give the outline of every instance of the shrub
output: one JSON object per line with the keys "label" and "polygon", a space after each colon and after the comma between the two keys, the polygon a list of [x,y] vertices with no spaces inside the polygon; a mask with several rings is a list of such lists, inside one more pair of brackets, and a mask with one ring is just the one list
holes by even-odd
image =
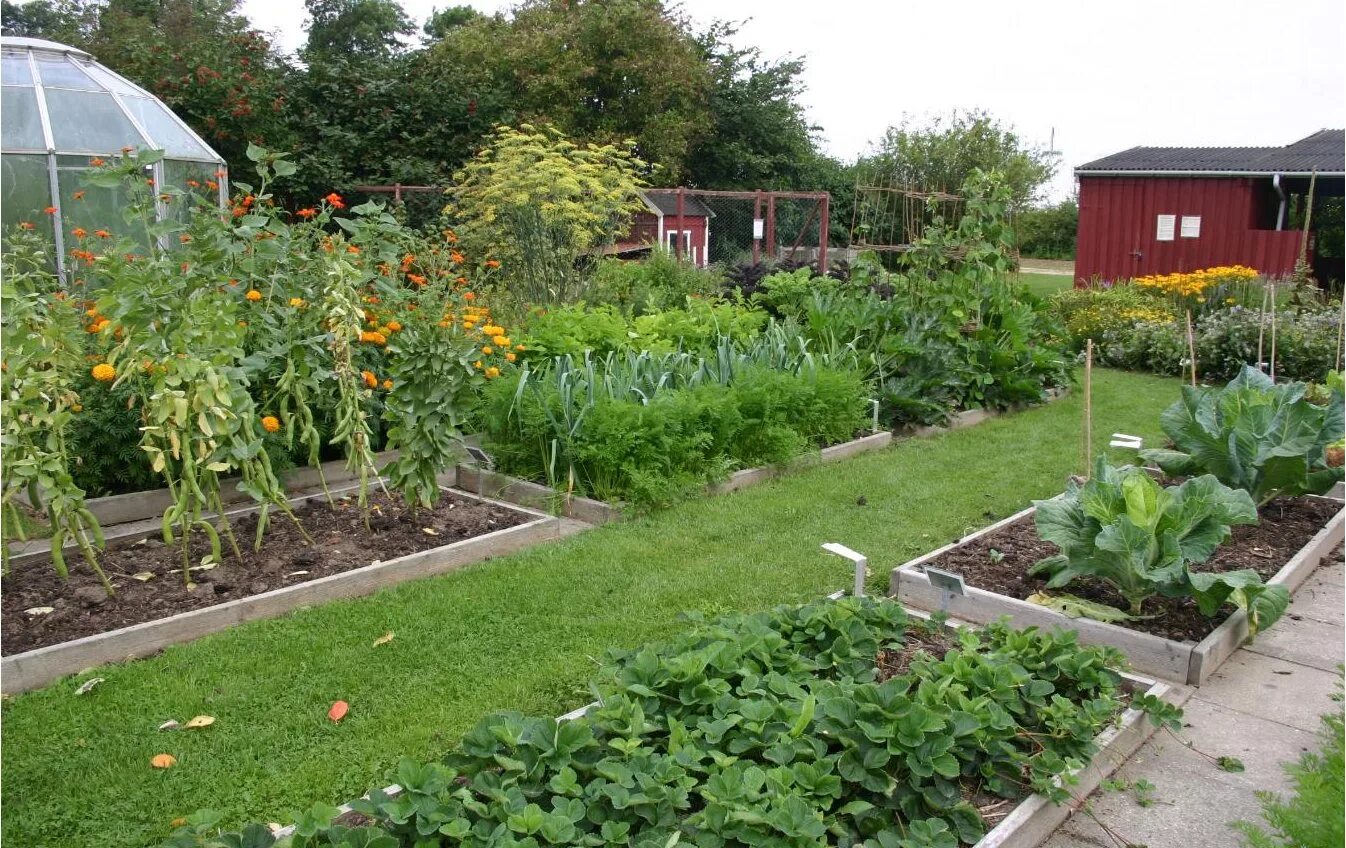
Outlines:
{"label": "shrub", "polygon": [[717,293],[722,279],[716,271],[700,269],[688,262],[678,260],[666,249],[656,247],[649,258],[643,261],[608,259],[599,263],[585,292],[585,300],[596,305],[611,305],[627,315],[639,315],[683,306],[689,297],[710,297]]}
{"label": "shrub", "polygon": [[1079,211],[1075,199],[1067,199],[1053,206],[1025,209],[1018,212],[1013,220],[1017,248],[1021,256],[1043,259],[1073,259],[1075,255]]}
{"label": "shrub", "polygon": [[521,340],[525,345],[524,358],[532,362],[541,362],[560,355],[582,358],[587,352],[600,356],[612,352],[633,350],[663,353],[678,350],[701,352],[712,348],[722,337],[745,345],[759,334],[767,322],[767,314],[749,307],[732,303],[690,298],[679,308],[670,308],[629,318],[612,305],[589,306],[582,304],[535,311]]}

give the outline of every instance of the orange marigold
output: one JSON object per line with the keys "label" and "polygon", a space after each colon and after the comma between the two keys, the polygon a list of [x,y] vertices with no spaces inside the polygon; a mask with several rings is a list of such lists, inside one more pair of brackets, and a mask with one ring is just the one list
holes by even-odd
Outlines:
{"label": "orange marigold", "polygon": [[386,337],[382,333],[374,331],[362,331],[360,335],[360,341],[381,346],[386,344]]}
{"label": "orange marigold", "polygon": [[366,370],[362,370],[361,375],[366,386],[372,389],[377,387],[378,383],[378,380],[376,376],[373,372]]}
{"label": "orange marigold", "polygon": [[486,355],[490,355],[494,352],[492,346],[484,346],[481,348],[481,352]]}
{"label": "orange marigold", "polygon": [[382,384],[383,389],[387,390],[391,390],[393,387],[393,381],[390,379],[385,379]]}
{"label": "orange marigold", "polygon": [[112,382],[116,377],[116,371],[114,367],[106,363],[100,363],[91,368],[91,375],[96,381],[103,382]]}
{"label": "orange marigold", "polygon": [[402,330],[402,326],[400,322],[395,320],[387,322],[387,329],[392,332],[397,332]]}
{"label": "orange marigold", "polygon": [[515,353],[511,352],[506,354],[505,359],[510,362],[516,361],[517,357]]}
{"label": "orange marigold", "polygon": [[255,289],[249,289],[245,294],[245,298],[252,302],[257,302],[261,300],[263,296],[261,292]]}
{"label": "orange marigold", "polygon": [[501,263],[495,259],[489,259],[484,263],[486,267],[491,268],[499,268]]}
{"label": "orange marigold", "polygon": [[276,416],[268,415],[261,418],[261,424],[264,430],[269,433],[276,433],[282,428],[279,420]]}

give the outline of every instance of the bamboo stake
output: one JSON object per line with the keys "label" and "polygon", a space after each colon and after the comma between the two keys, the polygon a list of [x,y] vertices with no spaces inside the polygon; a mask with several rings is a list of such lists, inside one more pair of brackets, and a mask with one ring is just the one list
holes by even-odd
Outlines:
{"label": "bamboo stake", "polygon": [[1276,373],[1276,352],[1277,330],[1277,315],[1278,311],[1276,295],[1276,284],[1274,279],[1271,284],[1271,328],[1270,351],[1270,368],[1269,375],[1274,383]]}
{"label": "bamboo stake", "polygon": [[1089,338],[1086,345],[1086,353],[1084,387],[1084,418],[1083,433],[1084,469],[1083,476],[1087,479],[1091,476],[1092,462],[1092,411],[1091,407],[1092,387],[1092,372],[1093,340]]}
{"label": "bamboo stake", "polygon": [[1189,350],[1189,354],[1191,374],[1191,385],[1196,388],[1197,382],[1197,366],[1191,310],[1189,308],[1186,312],[1186,331]]}
{"label": "bamboo stake", "polygon": [[1346,369],[1346,291],[1343,291],[1342,308],[1339,324],[1337,354],[1335,362],[1335,367]]}

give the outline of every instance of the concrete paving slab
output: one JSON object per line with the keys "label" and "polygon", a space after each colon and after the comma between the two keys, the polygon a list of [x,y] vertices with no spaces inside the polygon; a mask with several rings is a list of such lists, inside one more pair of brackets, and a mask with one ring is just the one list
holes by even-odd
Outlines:
{"label": "concrete paving slab", "polygon": [[1252,644],[1246,646],[1245,650],[1252,653],[1284,660],[1328,672],[1333,672],[1346,658],[1346,628],[1336,624],[1330,624],[1301,614],[1295,618],[1284,617],[1273,628],[1258,635]]}
{"label": "concrete paving slab", "polygon": [[1322,566],[1299,591],[1295,594],[1287,611],[1287,615],[1308,618],[1329,623],[1340,623],[1346,604],[1346,580],[1343,576],[1346,572],[1340,562],[1330,567]]}
{"label": "concrete paving slab", "polygon": [[[1167,746],[1175,753],[1184,756],[1198,774],[1195,779],[1217,779],[1248,792],[1260,790],[1282,791],[1289,789],[1289,782],[1283,768],[1284,763],[1296,760],[1303,753],[1321,747],[1316,725],[1312,732],[1278,722],[1255,718],[1220,705],[1192,699],[1185,707],[1183,729],[1177,734],[1180,739],[1162,730],[1152,739],[1154,747]],[[1229,756],[1239,759],[1244,765],[1243,772],[1224,772],[1203,755],[1213,757]],[[1328,712],[1334,705],[1329,701],[1319,712]],[[1191,748],[1185,747],[1184,742],[1191,743]]]}
{"label": "concrete paving slab", "polygon": [[1325,671],[1240,649],[1193,695],[1193,699],[1219,704],[1238,712],[1312,732],[1318,729],[1318,716],[1333,705],[1331,695],[1337,691],[1338,675],[1335,671]]}

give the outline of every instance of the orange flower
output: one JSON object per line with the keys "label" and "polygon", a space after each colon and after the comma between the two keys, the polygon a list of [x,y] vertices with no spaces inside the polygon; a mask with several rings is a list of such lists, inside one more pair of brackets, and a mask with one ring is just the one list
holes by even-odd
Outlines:
{"label": "orange flower", "polygon": [[491,366],[485,369],[484,373],[487,378],[493,378],[499,376],[500,372],[499,368],[495,366]]}
{"label": "orange flower", "polygon": [[205,185],[209,190],[214,191],[218,190],[219,186],[215,181],[208,180]]}
{"label": "orange flower", "polygon": [[101,239],[107,239],[111,237],[111,233],[104,229],[99,229],[94,232],[94,235]]}
{"label": "orange flower", "polygon": [[380,332],[372,331],[361,331],[359,339],[362,342],[369,343],[381,346],[386,344],[386,336]]}
{"label": "orange flower", "polygon": [[345,209],[345,204],[341,196],[337,192],[332,192],[323,199],[336,209]]}
{"label": "orange flower", "polygon": [[80,190],[75,192],[74,192],[72,196],[74,200],[83,200],[85,196],[85,190]]}
{"label": "orange flower", "polygon": [[114,367],[106,363],[100,363],[91,368],[91,375],[96,381],[103,382],[112,382],[116,377],[116,372]]}
{"label": "orange flower", "polygon": [[395,320],[387,322],[387,329],[392,332],[397,332],[402,330],[402,326],[400,322]]}
{"label": "orange flower", "polygon": [[474,301],[475,297],[474,293],[469,291],[469,292],[464,293],[464,299],[470,301]]}
{"label": "orange flower", "polygon": [[289,306],[297,308],[303,308],[307,305],[304,299],[297,297],[293,297],[289,299]]}
{"label": "orange flower", "polygon": [[259,302],[263,297],[262,293],[255,289],[249,289],[245,294],[246,299],[252,302]]}
{"label": "orange flower", "polygon": [[362,370],[361,375],[366,386],[372,389],[376,388],[378,385],[378,380],[376,376],[373,372],[366,370]]}
{"label": "orange flower", "polygon": [[264,430],[269,433],[276,433],[282,428],[279,420],[276,416],[268,415],[261,418],[261,424]]}
{"label": "orange flower", "polygon": [[90,160],[91,166],[96,167],[100,167],[105,164],[105,160],[99,157],[95,157]]}
{"label": "orange flower", "polygon": [[382,384],[383,389],[387,390],[391,390],[393,387],[393,381],[390,379],[385,379]]}
{"label": "orange flower", "polygon": [[451,230],[445,230],[444,235],[446,242],[450,244],[454,244],[458,242],[458,238],[455,233]]}
{"label": "orange flower", "polygon": [[19,224],[20,228],[26,231],[30,231],[34,229],[34,225],[30,222],[24,221]]}
{"label": "orange flower", "polygon": [[214,177],[221,178],[227,176],[227,171],[223,169],[217,169],[214,173]]}
{"label": "orange flower", "polygon": [[419,286],[423,286],[429,282],[425,276],[409,273],[407,276],[408,280]]}
{"label": "orange flower", "polygon": [[44,210],[45,214],[52,215],[56,214],[57,210],[55,206],[47,206]]}
{"label": "orange flower", "polygon": [[492,346],[484,346],[481,348],[481,352],[486,355],[490,355],[494,352]]}
{"label": "orange flower", "polygon": [[318,214],[316,209],[312,208],[306,208],[296,211],[298,216],[305,219],[310,219],[314,217]]}
{"label": "orange flower", "polygon": [[354,245],[346,245],[346,252],[350,254],[354,254],[358,255],[361,251],[360,248]]}
{"label": "orange flower", "polygon": [[458,263],[462,263],[465,258],[462,254],[454,250],[450,255],[451,261]]}
{"label": "orange flower", "polygon": [[192,242],[192,235],[184,234],[179,235],[180,243],[186,244]]}
{"label": "orange flower", "polygon": [[516,344],[514,348],[517,351],[523,351],[527,348],[522,344]]}
{"label": "orange flower", "polygon": [[501,263],[495,259],[488,259],[484,264],[489,268],[499,268]]}
{"label": "orange flower", "polygon": [[197,181],[193,180],[186,181],[186,185],[192,188],[199,188],[201,184]]}
{"label": "orange flower", "polygon": [[508,348],[511,342],[509,338],[502,335],[493,337],[494,344],[506,349]]}
{"label": "orange flower", "polygon": [[512,352],[506,354],[505,359],[510,362],[515,362],[518,356]]}
{"label": "orange flower", "polygon": [[84,239],[87,235],[87,231],[79,227],[77,227],[72,230],[72,235],[78,239]]}

